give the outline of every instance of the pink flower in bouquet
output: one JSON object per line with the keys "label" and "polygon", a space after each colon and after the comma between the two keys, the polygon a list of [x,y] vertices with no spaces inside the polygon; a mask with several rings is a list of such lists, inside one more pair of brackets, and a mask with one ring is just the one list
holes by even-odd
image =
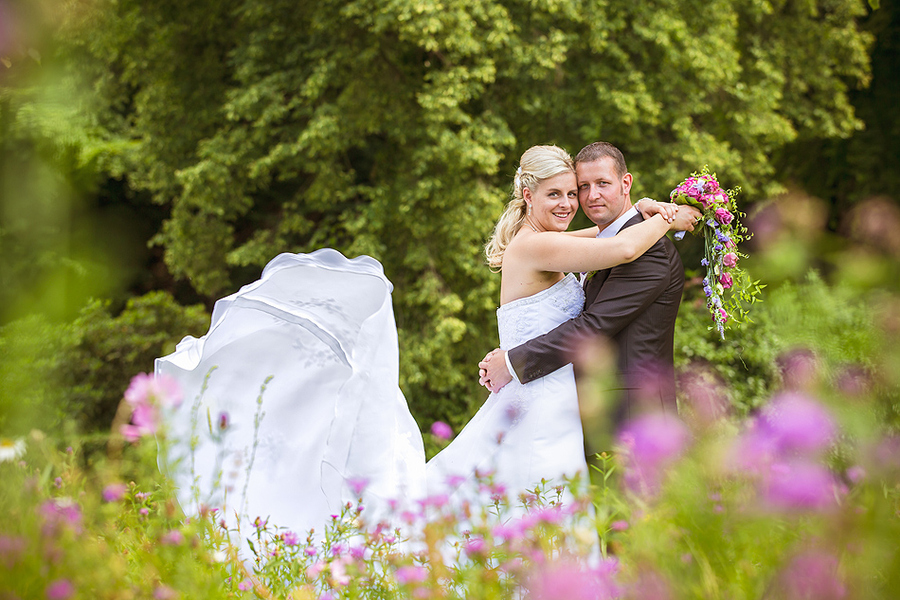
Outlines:
{"label": "pink flower in bouquet", "polygon": [[727,209],[723,208],[717,208],[715,211],[715,216],[716,220],[723,224],[730,224],[733,219],[733,215]]}
{"label": "pink flower in bouquet", "polygon": [[737,256],[734,252],[729,252],[723,256],[722,262],[724,266],[730,268],[734,267],[737,263]]}
{"label": "pink flower in bouquet", "polygon": [[730,289],[733,285],[733,280],[732,276],[728,273],[723,273],[719,279],[719,283],[726,289]]}
{"label": "pink flower in bouquet", "polygon": [[720,308],[718,309],[720,320],[722,323],[726,322],[728,318],[728,314],[727,313],[724,309]]}

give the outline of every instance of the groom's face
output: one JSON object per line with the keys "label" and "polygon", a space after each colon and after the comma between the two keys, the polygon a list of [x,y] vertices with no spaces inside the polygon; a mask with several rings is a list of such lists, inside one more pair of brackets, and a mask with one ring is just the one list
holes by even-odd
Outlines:
{"label": "groom's face", "polygon": [[607,226],[627,211],[631,204],[629,199],[632,177],[629,172],[620,177],[616,172],[614,160],[608,156],[595,161],[577,163],[576,168],[579,201],[582,208],[588,218],[603,230]]}

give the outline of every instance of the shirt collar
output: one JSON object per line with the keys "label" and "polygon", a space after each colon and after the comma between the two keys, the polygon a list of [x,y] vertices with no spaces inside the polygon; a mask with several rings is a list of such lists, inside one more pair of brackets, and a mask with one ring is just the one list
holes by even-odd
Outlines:
{"label": "shirt collar", "polygon": [[638,213],[637,207],[633,206],[631,208],[601,231],[597,236],[597,238],[611,238],[618,234],[624,224]]}

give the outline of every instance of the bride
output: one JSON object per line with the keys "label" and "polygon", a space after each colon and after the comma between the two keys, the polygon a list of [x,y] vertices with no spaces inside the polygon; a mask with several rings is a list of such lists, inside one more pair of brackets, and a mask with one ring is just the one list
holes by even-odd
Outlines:
{"label": "bride", "polygon": [[[321,531],[330,516],[362,495],[370,523],[397,508],[437,494],[464,497],[474,491],[476,474],[490,472],[512,498],[544,479],[557,482],[587,472],[575,383],[571,365],[526,385],[511,383],[489,397],[455,440],[426,464],[420,431],[399,388],[397,338],[390,297],[392,286],[379,263],[370,257],[347,259],[335,250],[323,249],[309,254],[281,254],[266,266],[260,279],[216,303],[207,335],[183,339],[173,354],[157,359],[155,373],[176,378],[187,401],[167,416],[172,445],[160,464],[178,487],[178,499],[187,513],[203,506],[220,508],[230,528],[258,517],[298,532]],[[596,239],[597,227],[566,233],[579,205],[573,160],[556,146],[534,146],[522,154],[511,199],[486,248],[490,266],[502,270],[500,306],[497,312],[501,348],[509,348],[542,334],[581,312],[585,296],[574,273],[604,269],[636,259],[669,230],[692,229],[693,215],[670,204],[639,202],[645,221],[609,239]]]}

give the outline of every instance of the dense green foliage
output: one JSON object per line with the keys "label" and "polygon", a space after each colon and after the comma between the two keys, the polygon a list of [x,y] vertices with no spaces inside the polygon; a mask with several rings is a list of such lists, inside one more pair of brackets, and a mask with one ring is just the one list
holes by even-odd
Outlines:
{"label": "dense green foliage", "polygon": [[[772,156],[791,141],[848,137],[863,126],[851,103],[855,89],[869,82],[872,34],[859,24],[870,11],[862,0],[696,2],[548,1],[418,2],[244,0],[239,3],[100,0],[55,5],[47,27],[26,29],[19,49],[0,48],[9,65],[0,84],[3,205],[0,238],[6,259],[0,266],[3,321],[36,310],[71,319],[91,294],[123,303],[128,294],[164,287],[184,304],[211,301],[257,276],[263,264],[280,252],[303,252],[330,245],[349,255],[369,254],[380,260],[395,286],[394,302],[400,336],[401,384],[421,424],[440,418],[460,424],[485,395],[475,382],[475,361],[497,343],[494,318],[499,278],[486,269],[480,250],[504,204],[518,155],[531,144],[555,142],[574,152],[593,139],[609,139],[624,149],[637,180],[636,195],[664,196],[685,174],[708,163],[729,186],[743,186],[742,202],[752,203],[780,189]],[[152,237],[154,255],[134,246]],[[33,4],[9,2],[22,16]],[[93,371],[86,354],[78,372]]]}
{"label": "dense green foliage", "polygon": [[867,81],[867,38],[853,20],[866,10],[860,2],[671,4],[480,2],[476,3],[264,2],[180,4],[125,1],[99,5],[96,21],[76,34],[106,109],[99,114],[111,132],[138,141],[125,173],[131,186],[146,191],[172,211],[154,241],[164,247],[166,264],[176,277],[188,277],[198,293],[214,296],[253,276],[275,253],[333,246],[350,255],[367,253],[381,260],[396,287],[394,299],[401,337],[402,383],[419,417],[428,420],[444,413],[442,406],[471,406],[482,394],[473,386],[474,360],[493,345],[497,280],[484,266],[479,250],[503,204],[515,157],[531,143],[554,141],[575,150],[595,137],[615,140],[628,154],[642,190],[662,196],[685,172],[703,161],[716,164],[720,176],[744,187],[750,198],[773,189],[768,154],[801,132],[806,136],[847,135],[857,127],[846,88]]}
{"label": "dense green foliage", "polygon": [[900,197],[900,124],[895,107],[900,103],[900,88],[896,84],[900,66],[900,5],[894,0],[888,0],[863,20],[861,27],[875,37],[872,49],[872,81],[868,88],[851,91],[849,95],[858,116],[865,124],[865,128],[844,139],[802,137],[782,150],[774,160],[778,165],[779,176],[827,201],[832,225],[837,227],[849,209],[861,201],[873,196],[886,196],[895,200]]}

